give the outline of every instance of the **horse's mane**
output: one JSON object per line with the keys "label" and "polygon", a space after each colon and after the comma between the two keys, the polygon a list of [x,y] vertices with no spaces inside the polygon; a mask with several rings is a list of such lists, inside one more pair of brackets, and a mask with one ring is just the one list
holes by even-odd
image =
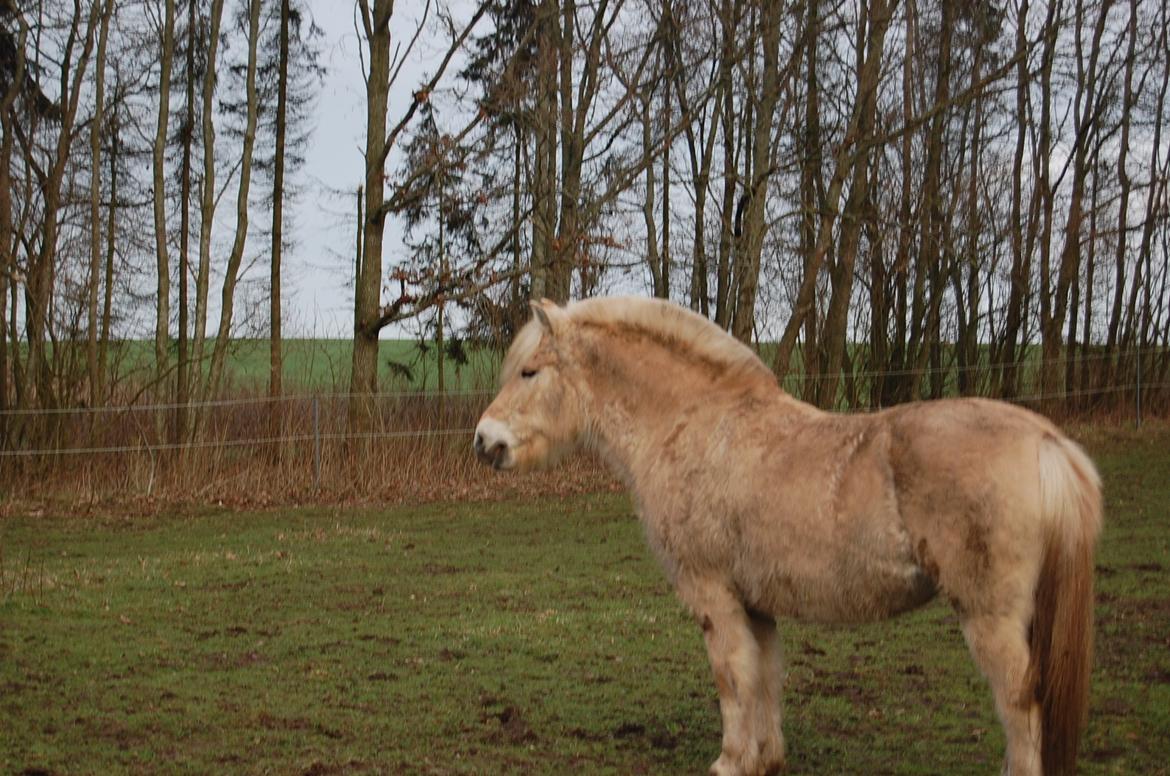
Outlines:
{"label": "horse's mane", "polygon": [[[688,309],[664,300],[639,297],[620,296],[593,298],[570,303],[563,310],[574,324],[622,329],[634,334],[643,336],[674,352],[684,359],[703,361],[727,374],[766,380],[774,385],[775,379],[770,370],[752,350],[706,318]],[[518,333],[504,363],[501,375],[505,381],[539,344],[541,331],[538,323],[534,320],[525,325]]]}

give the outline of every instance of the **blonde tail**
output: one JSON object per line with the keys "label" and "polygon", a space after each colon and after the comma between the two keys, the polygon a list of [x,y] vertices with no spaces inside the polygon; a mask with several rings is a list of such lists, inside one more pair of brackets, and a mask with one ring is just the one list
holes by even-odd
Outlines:
{"label": "blonde tail", "polygon": [[1035,593],[1035,612],[1031,629],[1029,674],[1034,680],[1042,718],[1042,767],[1046,776],[1074,775],[1080,736],[1086,719],[1092,656],[1094,596],[1093,592],[1094,552],[1102,521],[1101,482],[1094,466],[1079,446],[1066,438],[1050,436],[1041,443],[1039,453],[1040,491],[1042,508],[1052,527]]}

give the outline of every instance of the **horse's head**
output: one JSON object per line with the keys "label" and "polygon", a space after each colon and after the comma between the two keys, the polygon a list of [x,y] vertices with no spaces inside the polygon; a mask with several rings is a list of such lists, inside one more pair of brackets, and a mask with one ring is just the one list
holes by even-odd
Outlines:
{"label": "horse's head", "polygon": [[474,450],[480,459],[498,469],[515,469],[524,471],[551,465],[578,446],[583,428],[580,397],[566,356],[571,342],[571,321],[563,309],[548,301],[531,304],[534,316],[518,333],[504,360],[501,371],[499,392],[482,416],[475,431]]}

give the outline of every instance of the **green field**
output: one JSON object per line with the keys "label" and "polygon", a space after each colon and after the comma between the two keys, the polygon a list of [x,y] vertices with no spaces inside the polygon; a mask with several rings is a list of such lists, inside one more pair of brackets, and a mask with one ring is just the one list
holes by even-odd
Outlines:
{"label": "green field", "polygon": [[[344,392],[348,390],[352,355],[352,341],[343,339],[288,339],[283,342],[284,382],[290,392]],[[380,384],[383,391],[432,390],[437,387],[438,363],[437,350],[433,341],[387,339],[381,341],[379,358]],[[240,338],[232,341],[225,365],[225,380],[229,387],[246,392],[264,391],[269,378],[269,340]],[[444,359],[444,379],[447,390],[489,390],[493,388],[501,354],[488,349],[467,345],[465,349],[466,363],[457,364],[447,355]],[[133,340],[119,343],[116,356],[119,374],[132,383],[145,379],[154,373],[153,341]],[[818,377],[805,375],[801,351],[797,347],[792,356],[792,365],[783,385],[791,393],[800,396],[810,387],[805,383]],[[1025,392],[1034,388],[1029,381],[1034,380],[1040,353],[1039,348],[1031,348],[1023,371]],[[957,395],[958,374],[948,355],[945,382],[947,395]],[[760,345],[760,357],[770,366],[775,358],[776,343],[766,342]],[[871,373],[858,366],[861,395],[867,398]],[[859,364],[864,364],[864,347],[853,344],[850,348]]]}
{"label": "green field", "polygon": [[[647,551],[626,498],[608,495],[522,503],[443,504],[388,510],[305,509],[251,513],[208,511],[160,515],[19,515],[0,518],[0,771],[7,773],[645,773],[703,773],[719,750],[719,714],[699,631],[685,615]],[[781,624],[789,667],[785,719],[792,773],[986,774],[997,771],[1003,742],[987,689],[969,660],[951,608],[937,602],[909,616],[874,626],[835,628]],[[1082,749],[1081,773],[1166,774],[1170,752],[1170,431],[1095,433],[1089,447],[1100,463],[1107,487],[1107,526],[1098,560],[1098,645],[1089,727]]]}
{"label": "green field", "polygon": [[[344,392],[349,390],[353,341],[340,339],[286,339],[283,343],[283,377],[286,390],[290,392]],[[438,357],[433,341],[420,344],[417,340],[387,339],[381,341],[379,357],[380,386],[383,391],[416,390],[433,390],[437,387]],[[269,377],[269,340],[239,338],[232,341],[225,362],[225,383],[230,389],[246,392],[261,392],[266,389]],[[466,363],[458,364],[448,356],[444,356],[444,377],[446,390],[477,390],[493,388],[500,354],[468,345],[466,349]],[[121,380],[135,385],[149,379],[154,373],[154,343],[146,340],[128,340],[117,343],[111,357]]]}

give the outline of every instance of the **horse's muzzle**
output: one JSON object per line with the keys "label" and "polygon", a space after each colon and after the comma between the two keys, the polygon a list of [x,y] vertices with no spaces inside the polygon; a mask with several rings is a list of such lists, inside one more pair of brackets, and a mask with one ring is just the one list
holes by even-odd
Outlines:
{"label": "horse's muzzle", "polygon": [[505,425],[491,418],[486,418],[480,422],[475,432],[473,448],[478,458],[498,470],[508,468],[511,462],[512,435]]}
{"label": "horse's muzzle", "polygon": [[508,449],[507,445],[501,441],[497,441],[489,446],[482,435],[476,432],[474,443],[474,449],[477,456],[480,460],[491,465],[497,470],[502,468],[502,465],[507,455]]}

